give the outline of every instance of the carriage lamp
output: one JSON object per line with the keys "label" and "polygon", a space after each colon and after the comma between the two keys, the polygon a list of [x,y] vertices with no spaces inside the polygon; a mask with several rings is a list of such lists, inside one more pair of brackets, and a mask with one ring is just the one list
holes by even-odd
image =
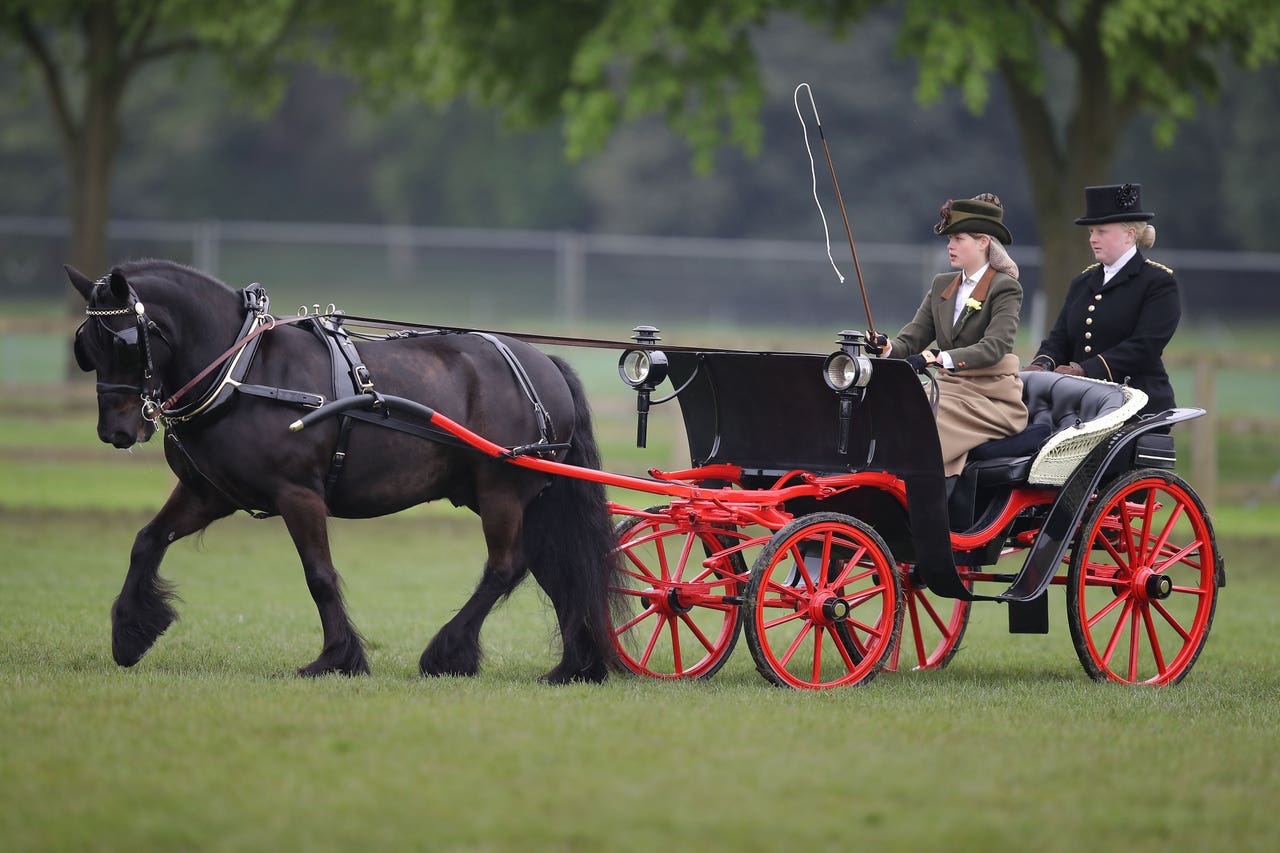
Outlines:
{"label": "carriage lamp", "polygon": [[862,332],[843,330],[837,342],[841,348],[828,356],[824,362],[823,369],[824,380],[830,388],[843,394],[847,393],[860,398],[872,375],[872,361],[862,353],[862,348],[867,342]]}
{"label": "carriage lamp", "polygon": [[855,406],[862,399],[872,374],[872,362],[862,351],[867,339],[862,333],[850,330],[843,330],[837,342],[841,347],[825,359],[823,366],[823,378],[827,385],[838,394],[839,402],[838,453],[844,454],[848,453],[848,436]]}
{"label": "carriage lamp", "polygon": [[[647,424],[651,392],[666,378],[668,365],[666,355],[659,350],[627,349],[620,358],[618,366],[619,374],[625,383],[637,391],[637,447],[645,448],[647,439]],[[660,339],[657,328],[652,326],[636,326],[633,331],[632,340],[642,347],[656,345]]]}

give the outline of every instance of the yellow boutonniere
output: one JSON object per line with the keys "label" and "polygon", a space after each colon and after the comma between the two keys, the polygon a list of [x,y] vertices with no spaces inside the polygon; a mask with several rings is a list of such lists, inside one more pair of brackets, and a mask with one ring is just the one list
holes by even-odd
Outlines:
{"label": "yellow boutonniere", "polygon": [[982,302],[972,297],[970,297],[965,300],[963,312],[960,319],[963,323],[970,315],[978,311],[982,308]]}

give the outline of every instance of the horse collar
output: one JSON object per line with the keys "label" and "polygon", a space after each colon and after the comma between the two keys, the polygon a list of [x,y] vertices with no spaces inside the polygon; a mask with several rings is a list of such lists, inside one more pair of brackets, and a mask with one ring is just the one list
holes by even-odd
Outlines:
{"label": "horse collar", "polygon": [[[279,321],[268,313],[269,301],[265,288],[256,283],[241,290],[246,317],[233,345],[169,398],[161,402],[159,398],[144,402],[144,417],[148,408],[152,408],[153,418],[167,427],[172,423],[188,421],[213,409],[230,398],[235,387],[248,371],[257,348],[260,333],[275,327]],[[179,400],[220,366],[218,377],[200,398],[180,408],[175,407]]]}

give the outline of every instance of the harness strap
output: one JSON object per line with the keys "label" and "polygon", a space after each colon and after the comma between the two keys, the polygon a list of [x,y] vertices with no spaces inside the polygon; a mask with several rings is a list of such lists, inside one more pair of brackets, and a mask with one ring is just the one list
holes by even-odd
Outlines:
{"label": "harness strap", "polygon": [[323,395],[252,384],[245,384],[228,379],[229,384],[239,393],[274,400],[281,402],[298,404],[311,408],[318,408],[326,402]]}
{"label": "harness strap", "polygon": [[[316,316],[312,328],[329,350],[332,370],[333,400],[374,392],[372,379],[342,323],[342,314],[328,316]],[[341,477],[354,424],[349,417],[341,417],[339,423],[339,432],[325,480],[325,498],[329,500]]]}
{"label": "harness strap", "polygon": [[539,444],[555,444],[557,439],[553,423],[532,382],[522,364],[509,347],[494,335],[484,332],[470,332],[492,344],[509,366],[519,385],[533,406],[534,414],[537,419],[540,436]]}
{"label": "harness strap", "polygon": [[[247,318],[242,334],[233,345],[196,375],[191,381],[161,404],[162,413],[168,419],[178,421],[187,420],[217,404],[223,402],[230,393],[227,378],[239,382],[247,372],[258,344],[260,335],[279,326],[298,322],[306,318],[292,317],[283,319],[251,313]],[[180,409],[172,408],[176,403],[215,370],[234,356],[236,360],[228,367],[222,381],[215,384],[213,392],[201,399]]]}

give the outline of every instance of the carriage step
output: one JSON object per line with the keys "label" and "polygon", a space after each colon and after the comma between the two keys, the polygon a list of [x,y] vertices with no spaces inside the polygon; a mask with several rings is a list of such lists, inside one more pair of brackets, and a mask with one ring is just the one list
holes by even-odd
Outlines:
{"label": "carriage step", "polygon": [[1042,593],[1037,597],[1027,602],[1012,601],[1008,602],[1009,633],[1014,634],[1049,634],[1049,620],[1048,597],[1047,593]]}

